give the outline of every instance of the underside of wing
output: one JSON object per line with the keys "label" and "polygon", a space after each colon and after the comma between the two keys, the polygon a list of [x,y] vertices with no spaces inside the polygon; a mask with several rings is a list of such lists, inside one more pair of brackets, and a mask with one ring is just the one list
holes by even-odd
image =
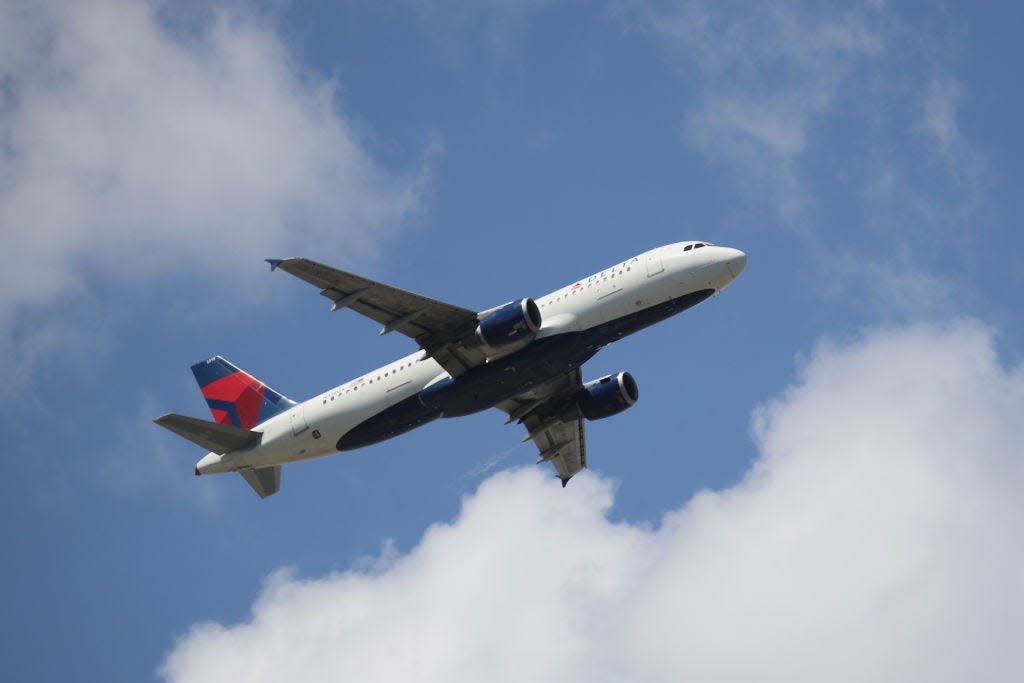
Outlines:
{"label": "underside of wing", "polygon": [[450,374],[457,376],[486,360],[486,355],[473,340],[479,317],[475,311],[449,304],[365,278],[303,258],[290,258],[281,260],[267,259],[273,269],[281,269],[319,288],[322,295],[333,302],[332,311],[347,307],[383,325],[381,335],[394,331],[412,338]]}
{"label": "underside of wing", "polygon": [[585,436],[583,419],[575,399],[582,386],[581,370],[577,369],[498,405],[498,408],[509,414],[508,422],[519,420],[528,430],[528,438],[534,442],[539,452],[537,463],[550,461],[557,471],[564,487],[570,478],[587,466]]}

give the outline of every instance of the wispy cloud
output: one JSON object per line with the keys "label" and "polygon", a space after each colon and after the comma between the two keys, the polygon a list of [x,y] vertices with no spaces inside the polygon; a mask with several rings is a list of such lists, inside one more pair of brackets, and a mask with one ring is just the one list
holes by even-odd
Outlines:
{"label": "wispy cloud", "polygon": [[[918,288],[919,302],[907,298],[915,292],[880,289],[885,282],[900,286],[910,276],[939,283],[939,290],[965,287],[954,270],[939,267],[943,238],[976,230],[983,207],[985,162],[962,131],[958,121],[964,90],[947,55],[955,54],[942,32],[932,31],[936,16],[920,22],[883,3],[773,3],[649,2],[621,2],[623,24],[655,38],[678,68],[680,87],[692,93],[692,101],[681,114],[684,141],[718,169],[720,180],[744,200],[760,229],[782,229],[800,239],[813,260],[826,265],[818,277],[834,277],[834,263],[859,250],[857,267],[841,269],[839,286],[861,291],[863,269],[900,275],[873,279],[880,301],[907,301],[902,310],[932,309],[932,288]],[[901,255],[915,253],[911,269]],[[885,249],[864,249],[882,239]]]}
{"label": "wispy cloud", "polygon": [[680,78],[696,97],[683,116],[684,139],[708,159],[734,173],[749,195],[764,196],[788,219],[800,215],[809,201],[799,165],[811,146],[818,144],[824,122],[849,96],[850,85],[864,67],[886,51],[880,13],[868,5],[839,11],[819,11],[799,4],[659,3],[626,3],[631,24],[656,37],[680,67]]}
{"label": "wispy cloud", "polygon": [[205,453],[203,449],[192,447],[181,448],[180,443],[153,424],[153,417],[164,412],[152,397],[142,396],[135,410],[127,412],[124,418],[110,425],[115,438],[96,452],[86,465],[73,466],[83,486],[95,486],[98,480],[115,493],[129,498],[136,497],[152,501],[161,498],[195,501],[210,509],[216,509],[222,501],[221,492],[225,489],[208,478],[194,477],[193,466]]}
{"label": "wispy cloud", "polygon": [[1000,365],[991,331],[969,321],[945,326],[918,326],[879,331],[845,344],[820,344],[801,370],[800,381],[755,413],[755,430],[760,456],[743,481],[726,491],[705,491],[665,517],[658,528],[608,521],[613,486],[593,475],[583,475],[564,491],[538,468],[499,473],[465,499],[458,519],[432,527],[408,554],[396,556],[392,547],[376,566],[307,579],[276,573],[254,604],[251,618],[237,625],[197,624],[177,643],[160,670],[170,681],[367,679],[387,680],[621,680],[956,681],[970,675],[989,680],[1014,680],[1024,673],[1016,642],[1024,600],[1018,574],[1024,551],[1014,540],[1024,533],[1020,415],[1024,408],[1024,370]]}
{"label": "wispy cloud", "polygon": [[0,9],[0,216],[7,256],[0,278],[0,352],[6,358],[28,356],[41,329],[55,329],[46,322],[48,303],[73,297],[102,281],[131,286],[160,277],[173,281],[197,267],[231,271],[236,283],[244,265],[283,249],[289,253],[343,236],[349,253],[366,254],[418,206],[429,177],[425,167],[394,173],[376,163],[353,122],[339,109],[337,84],[301,67],[277,33],[272,19],[242,5],[228,3],[201,15],[183,17],[172,3],[90,0],[86,2],[6,2]]}
{"label": "wispy cloud", "polygon": [[[407,12],[411,8],[428,34],[435,39],[434,47],[439,52],[456,61],[471,58],[464,52],[467,47],[477,48],[482,45],[491,56],[503,60],[513,59],[521,48],[520,42],[532,16],[552,4],[551,0],[484,0],[468,3],[457,0],[418,0],[413,3],[397,3],[399,12]],[[480,54],[475,49],[472,54]]]}

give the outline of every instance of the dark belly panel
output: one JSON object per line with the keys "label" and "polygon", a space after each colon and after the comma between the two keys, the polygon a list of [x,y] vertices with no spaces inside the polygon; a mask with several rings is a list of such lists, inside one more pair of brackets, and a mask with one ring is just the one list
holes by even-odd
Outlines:
{"label": "dark belly panel", "polygon": [[424,399],[430,405],[440,408],[445,417],[463,416],[481,411],[579,367],[600,349],[600,345],[588,343],[581,333],[570,333],[535,341],[517,353],[473,369],[442,387],[437,391],[424,393]]}
{"label": "dark belly panel", "polygon": [[351,450],[383,441],[427,423],[442,416],[438,410],[424,407],[417,394],[391,406],[358,425],[342,436],[335,446],[340,451]]}
{"label": "dark belly panel", "polygon": [[444,380],[414,396],[391,406],[360,424],[341,437],[337,444],[338,450],[350,450],[382,441],[427,423],[439,417],[455,417],[482,411],[581,366],[605,345],[692,307],[714,294],[714,289],[695,292],[614,320],[586,331],[562,334],[537,340],[514,354],[473,369],[456,379]]}

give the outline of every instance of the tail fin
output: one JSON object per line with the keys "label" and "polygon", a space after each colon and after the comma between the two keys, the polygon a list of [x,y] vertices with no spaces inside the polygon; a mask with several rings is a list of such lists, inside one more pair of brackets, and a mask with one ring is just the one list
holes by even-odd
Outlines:
{"label": "tail fin", "polygon": [[247,430],[294,406],[295,402],[272,389],[249,374],[233,365],[221,356],[216,356],[208,360],[193,365],[191,369],[210,408],[212,416],[217,423],[228,424]]}

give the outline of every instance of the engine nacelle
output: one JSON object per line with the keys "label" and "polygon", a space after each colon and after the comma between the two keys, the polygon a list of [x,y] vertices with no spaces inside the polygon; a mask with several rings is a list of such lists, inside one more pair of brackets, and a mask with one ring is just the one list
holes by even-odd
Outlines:
{"label": "engine nacelle", "polygon": [[540,331],[542,319],[539,307],[531,298],[525,298],[518,301],[512,301],[494,310],[481,319],[476,332],[480,339],[488,346],[495,349],[501,349],[517,344],[524,345],[535,338]]}
{"label": "engine nacelle", "polygon": [[578,398],[578,405],[583,416],[589,420],[599,420],[620,413],[634,404],[638,399],[638,386],[632,375],[627,372],[621,372],[616,375],[609,375],[585,384]]}

